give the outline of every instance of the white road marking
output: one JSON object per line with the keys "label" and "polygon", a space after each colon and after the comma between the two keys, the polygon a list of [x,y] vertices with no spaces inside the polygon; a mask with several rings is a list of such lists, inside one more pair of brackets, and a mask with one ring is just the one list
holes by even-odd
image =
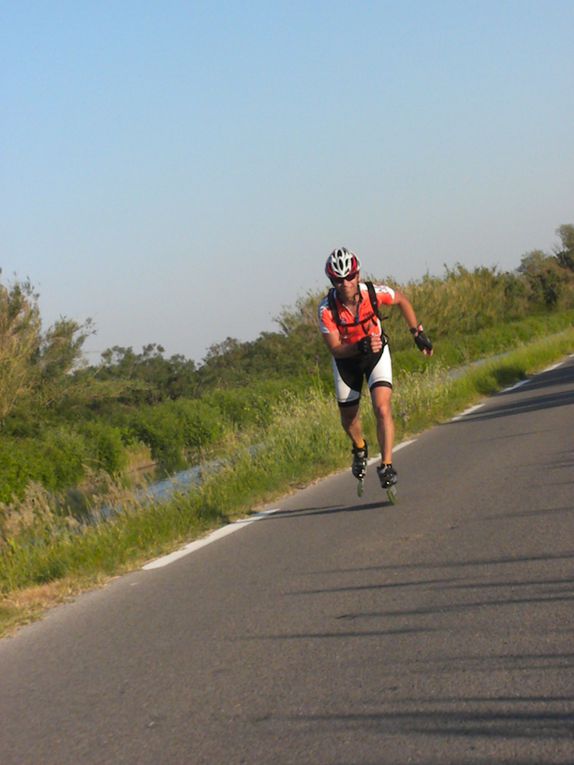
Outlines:
{"label": "white road marking", "polygon": [[563,365],[564,362],[560,362],[550,366],[543,370],[543,373],[552,371],[558,368]]}
{"label": "white road marking", "polygon": [[142,570],[152,570],[166,566],[195,551],[237,531],[262,519],[269,515],[279,511],[281,508],[273,508],[227,525],[212,532],[205,537],[194,541],[186,545],[181,549],[167,555],[154,560],[144,565]]}
{"label": "white road marking", "polygon": [[452,422],[457,421],[470,414],[478,410],[484,406],[482,402],[481,404],[474,405],[468,408],[458,415],[451,419]]}
{"label": "white road marking", "polygon": [[530,378],[528,379],[522,380],[509,387],[502,390],[501,393],[507,393],[515,390],[530,382]]}
{"label": "white road marking", "polygon": [[404,448],[413,443],[415,443],[416,439],[411,439],[400,443],[395,447],[393,449],[393,453],[398,451],[403,448]]}
{"label": "white road marking", "polygon": [[[404,441],[393,447],[393,454],[394,454],[404,448],[413,443],[415,443],[416,439],[409,439],[411,440]],[[367,464],[370,465],[380,462],[380,456],[376,456],[378,457],[373,457],[369,459]]]}
{"label": "white road marking", "polygon": [[[507,393],[515,390],[521,387],[529,382],[533,378],[526,378],[528,379],[522,380],[511,386],[501,391],[503,393]],[[544,369],[536,374],[543,374],[552,371],[559,368],[565,363],[563,360]]]}

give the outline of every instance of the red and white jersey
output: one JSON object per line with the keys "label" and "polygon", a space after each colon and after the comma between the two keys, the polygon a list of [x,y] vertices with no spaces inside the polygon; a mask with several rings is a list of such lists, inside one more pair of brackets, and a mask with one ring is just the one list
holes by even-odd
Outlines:
{"label": "red and white jersey", "polygon": [[[342,304],[335,291],[335,298],[341,324],[337,324],[329,305],[327,295],[320,304],[318,311],[321,333],[328,334],[338,331],[342,344],[351,344],[359,341],[368,335],[382,335],[382,330],[380,322],[373,311],[366,284],[361,282],[359,285],[360,297],[356,314]],[[378,306],[395,304],[395,292],[391,287],[384,285],[374,285]]]}

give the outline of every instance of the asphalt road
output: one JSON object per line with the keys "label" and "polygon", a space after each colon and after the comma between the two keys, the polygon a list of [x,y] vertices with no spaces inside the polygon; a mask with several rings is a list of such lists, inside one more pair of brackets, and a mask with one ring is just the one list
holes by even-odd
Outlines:
{"label": "asphalt road", "polygon": [[471,764],[555,765],[574,762],[574,357],[559,368],[536,377],[518,389],[493,397],[482,408],[456,421],[430,430],[395,455],[400,477],[400,506],[385,505],[372,468],[361,500],[349,473],[323,481],[282,501],[280,511],[167,565],[135,572],[52,612],[43,620],[0,642],[0,765],[164,765],[302,765]]}

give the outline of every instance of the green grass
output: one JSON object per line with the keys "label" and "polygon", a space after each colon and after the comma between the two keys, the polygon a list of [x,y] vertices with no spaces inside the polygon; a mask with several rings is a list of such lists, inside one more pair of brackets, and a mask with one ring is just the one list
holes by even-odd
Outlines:
{"label": "green grass", "polygon": [[[144,561],[163,553],[220,525],[247,514],[259,505],[288,491],[349,465],[349,445],[341,429],[334,398],[317,387],[302,398],[292,395],[275,407],[270,425],[265,429],[265,449],[249,450],[254,438],[261,439],[261,429],[235,437],[227,448],[228,465],[199,488],[163,503],[155,502],[141,507],[123,492],[117,499],[124,507],[111,521],[79,530],[77,525],[59,523],[56,534],[50,524],[53,519],[47,496],[36,497],[34,506],[28,509],[29,524],[4,542],[0,559],[0,590],[4,595],[4,602],[0,601],[0,632],[31,617],[29,609],[15,607],[15,594],[35,586],[61,581],[72,582],[71,592],[140,565]],[[418,372],[397,372],[394,401],[397,442],[434,424],[447,420],[467,406],[537,371],[574,350],[574,327],[532,342],[502,357],[471,369],[460,377],[454,378],[445,366],[430,359]],[[367,437],[375,444],[374,421],[366,400],[363,409]]]}

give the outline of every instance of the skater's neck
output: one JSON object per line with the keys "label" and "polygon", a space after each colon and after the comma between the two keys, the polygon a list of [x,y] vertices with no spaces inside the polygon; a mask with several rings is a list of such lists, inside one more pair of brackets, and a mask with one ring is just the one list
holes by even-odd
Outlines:
{"label": "skater's neck", "polygon": [[358,292],[351,296],[343,296],[339,295],[339,298],[344,307],[346,307],[352,310],[355,309],[360,300],[359,292]]}

